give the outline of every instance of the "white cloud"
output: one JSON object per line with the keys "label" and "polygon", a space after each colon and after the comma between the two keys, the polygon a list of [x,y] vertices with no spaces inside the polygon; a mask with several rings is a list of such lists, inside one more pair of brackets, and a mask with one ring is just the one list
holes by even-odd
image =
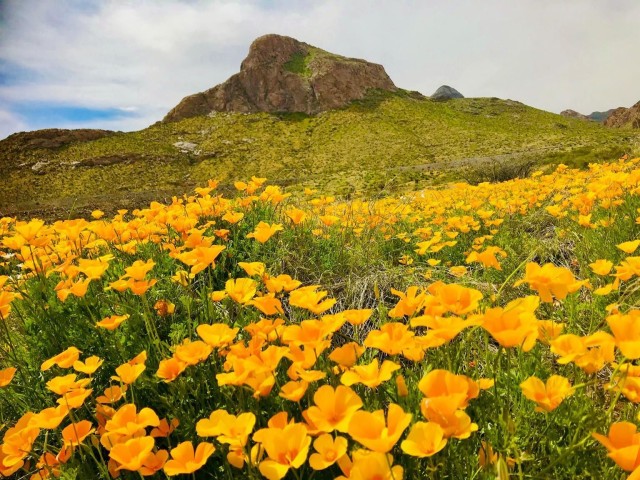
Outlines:
{"label": "white cloud", "polygon": [[[125,108],[140,115],[123,120],[118,129],[142,128],[160,118],[184,96],[212,87],[236,72],[254,37],[271,32],[290,35],[330,51],[382,63],[397,85],[430,94],[441,84],[450,84],[467,96],[493,96],[516,99],[536,107],[554,111],[571,108],[587,113],[623,105],[628,106],[640,99],[640,65],[635,59],[640,48],[640,3],[633,0],[568,0],[561,2],[546,0],[521,0],[397,1],[329,0],[322,2],[286,0],[272,2],[228,1],[129,1],[111,0],[88,2],[65,0],[42,2],[31,0],[7,0],[4,5],[0,60],[34,73],[20,82],[0,84],[0,101],[6,104],[37,102],[69,104],[91,108]],[[15,121],[16,129],[29,126]]]}
{"label": "white cloud", "polygon": [[16,132],[25,130],[27,128],[27,124],[18,116],[7,110],[0,109],[0,139],[4,138],[9,135]]}

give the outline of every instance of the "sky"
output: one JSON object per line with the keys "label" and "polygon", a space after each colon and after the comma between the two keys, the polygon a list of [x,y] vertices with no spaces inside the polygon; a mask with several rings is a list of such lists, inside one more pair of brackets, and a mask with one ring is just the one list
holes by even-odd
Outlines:
{"label": "sky", "polygon": [[211,88],[236,73],[254,38],[269,33],[285,34],[334,53],[381,63],[397,86],[430,95],[443,83],[454,87],[466,96],[507,98],[556,113],[568,108],[584,113],[635,104],[640,98],[640,0],[627,0],[263,0],[259,1],[149,0],[0,0],[0,139],[14,132],[44,128],[101,128],[126,131],[139,130],[159,120],[185,96]]}

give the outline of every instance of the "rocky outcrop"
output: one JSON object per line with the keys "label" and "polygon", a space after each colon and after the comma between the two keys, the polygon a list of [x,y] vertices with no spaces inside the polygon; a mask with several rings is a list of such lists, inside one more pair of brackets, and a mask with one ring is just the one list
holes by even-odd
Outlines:
{"label": "rocky outcrop", "polygon": [[51,149],[56,149],[74,143],[90,141],[95,140],[113,134],[114,132],[105,130],[91,129],[77,129],[73,130],[65,129],[44,129],[28,132],[21,132],[13,134],[0,142],[4,150],[15,148],[22,150]]}
{"label": "rocky outcrop", "polygon": [[446,85],[443,85],[436,90],[430,97],[433,100],[440,101],[444,101],[452,99],[461,98],[465,98],[462,94],[454,88]]}
{"label": "rocky outcrop", "polygon": [[354,100],[362,99],[370,89],[396,91],[395,86],[382,66],[358,59],[347,58],[324,51],[290,37],[271,34],[256,39],[252,44],[248,55],[242,63],[240,71],[223,83],[203,92],[186,97],[164,117],[163,122],[170,122],[214,112],[303,112],[309,114],[342,107]]}
{"label": "rocky outcrop", "polygon": [[629,108],[620,107],[614,110],[604,122],[605,126],[617,128],[640,128],[640,102],[639,102]]}

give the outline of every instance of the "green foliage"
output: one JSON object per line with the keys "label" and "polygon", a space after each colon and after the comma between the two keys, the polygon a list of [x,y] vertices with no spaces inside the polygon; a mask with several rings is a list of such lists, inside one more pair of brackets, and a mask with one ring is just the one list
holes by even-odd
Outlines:
{"label": "green foliage", "polygon": [[485,182],[502,182],[518,178],[524,178],[528,177],[536,165],[536,161],[532,159],[522,158],[511,158],[506,160],[497,159],[484,162],[479,165],[471,165],[461,170],[458,174],[461,177],[469,184],[474,185]]}
{"label": "green foliage", "polygon": [[301,75],[304,77],[310,76],[311,72],[308,65],[311,55],[300,52],[295,52],[292,56],[290,60],[284,64],[284,70]]}

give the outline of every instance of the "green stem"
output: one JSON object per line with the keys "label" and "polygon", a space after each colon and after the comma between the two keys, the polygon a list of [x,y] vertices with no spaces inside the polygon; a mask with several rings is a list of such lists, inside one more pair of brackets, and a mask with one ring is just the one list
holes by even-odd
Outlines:
{"label": "green stem", "polygon": [[17,368],[20,376],[25,386],[29,385],[28,384],[24,372],[18,357],[16,349],[11,338],[11,334],[5,319],[0,318],[0,324],[2,324],[6,333],[7,339],[8,344],[10,349],[8,353],[10,357],[13,357],[12,360]]}
{"label": "green stem", "polygon": [[496,301],[500,297],[501,293],[505,287],[515,275],[517,273],[537,254],[538,248],[532,250],[530,254],[526,257],[524,261],[522,262],[513,270],[500,287],[498,291],[495,296]]}

